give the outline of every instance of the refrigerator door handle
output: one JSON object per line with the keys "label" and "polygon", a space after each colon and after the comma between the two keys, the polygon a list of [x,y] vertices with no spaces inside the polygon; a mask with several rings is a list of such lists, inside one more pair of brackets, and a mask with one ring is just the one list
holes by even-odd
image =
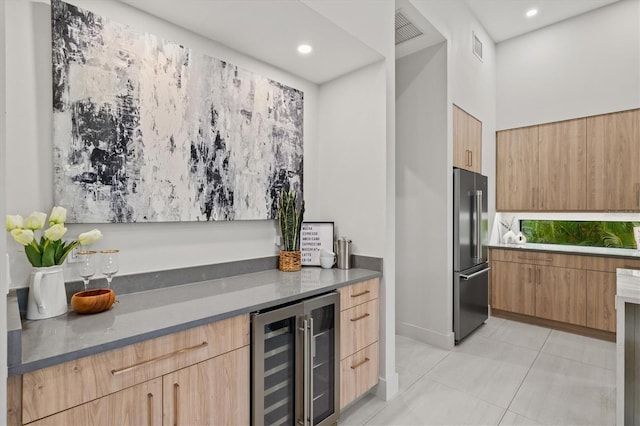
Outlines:
{"label": "refrigerator door handle", "polygon": [[460,278],[467,280],[475,277],[482,274],[489,272],[492,269],[489,267],[487,268],[482,270],[474,273],[470,275],[459,274]]}
{"label": "refrigerator door handle", "polygon": [[483,195],[482,190],[477,190],[475,193],[475,208],[476,212],[475,217],[474,229],[475,233],[475,257],[479,263],[482,259],[482,255],[483,251],[482,244],[482,217]]}

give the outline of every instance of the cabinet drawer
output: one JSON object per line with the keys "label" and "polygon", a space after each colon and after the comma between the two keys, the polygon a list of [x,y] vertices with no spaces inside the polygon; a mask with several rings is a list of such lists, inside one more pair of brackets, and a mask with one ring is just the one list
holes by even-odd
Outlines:
{"label": "cabinet drawer", "polygon": [[378,277],[373,279],[358,283],[339,289],[340,296],[341,310],[343,311],[352,307],[369,301],[374,299],[378,299],[379,295],[379,281]]}
{"label": "cabinet drawer", "polygon": [[30,390],[23,393],[23,422],[27,423],[86,402],[219,355],[249,344],[249,315],[242,315],[134,344],[118,349],[34,371],[23,375],[23,389]]}
{"label": "cabinet drawer", "polygon": [[379,313],[378,300],[376,299],[341,312],[341,327],[340,346],[341,360],[351,355],[378,340],[379,332]]}
{"label": "cabinet drawer", "polygon": [[379,368],[378,343],[376,342],[362,350],[342,360],[340,365],[341,371],[340,400],[340,407],[342,408],[366,392],[378,383]]}
{"label": "cabinet drawer", "polygon": [[492,249],[491,254],[491,259],[493,260],[509,262],[524,263],[535,265],[555,266],[578,269],[582,269],[589,261],[589,257],[578,255],[558,254],[554,253],[520,249],[508,250]]}

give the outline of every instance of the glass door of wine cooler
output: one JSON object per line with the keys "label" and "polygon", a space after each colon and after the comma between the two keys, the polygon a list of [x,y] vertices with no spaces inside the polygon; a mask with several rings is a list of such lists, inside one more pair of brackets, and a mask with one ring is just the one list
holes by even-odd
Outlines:
{"label": "glass door of wine cooler", "polygon": [[252,424],[257,425],[296,425],[302,416],[301,403],[297,399],[303,391],[297,379],[298,373],[299,342],[301,333],[299,323],[303,315],[302,305],[298,304],[257,315],[253,319],[252,328]]}
{"label": "glass door of wine cooler", "polygon": [[312,421],[311,425],[330,425],[335,424],[339,416],[339,331],[340,327],[339,296],[336,292],[323,296],[305,301],[305,315],[308,321],[309,331],[308,335],[309,343],[309,374],[308,392],[310,396],[309,407],[309,417]]}

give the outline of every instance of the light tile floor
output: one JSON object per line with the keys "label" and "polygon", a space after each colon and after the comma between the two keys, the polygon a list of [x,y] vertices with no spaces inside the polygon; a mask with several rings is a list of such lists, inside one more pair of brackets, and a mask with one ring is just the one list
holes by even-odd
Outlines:
{"label": "light tile floor", "polygon": [[385,402],[369,394],[344,410],[339,425],[592,425],[615,425],[615,344],[599,340],[492,317],[484,325],[452,350],[444,350],[401,336],[396,336],[396,357],[400,392],[392,401]]}

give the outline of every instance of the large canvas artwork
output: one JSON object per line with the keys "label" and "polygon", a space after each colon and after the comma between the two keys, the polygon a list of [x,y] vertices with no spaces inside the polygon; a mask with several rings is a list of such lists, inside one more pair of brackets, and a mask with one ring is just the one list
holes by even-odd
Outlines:
{"label": "large canvas artwork", "polygon": [[82,223],[247,220],[275,218],[278,198],[282,186],[302,191],[303,165],[303,92],[180,45],[108,20],[91,12],[57,0],[52,1],[54,160],[54,180],[55,202],[68,208],[68,221]]}

